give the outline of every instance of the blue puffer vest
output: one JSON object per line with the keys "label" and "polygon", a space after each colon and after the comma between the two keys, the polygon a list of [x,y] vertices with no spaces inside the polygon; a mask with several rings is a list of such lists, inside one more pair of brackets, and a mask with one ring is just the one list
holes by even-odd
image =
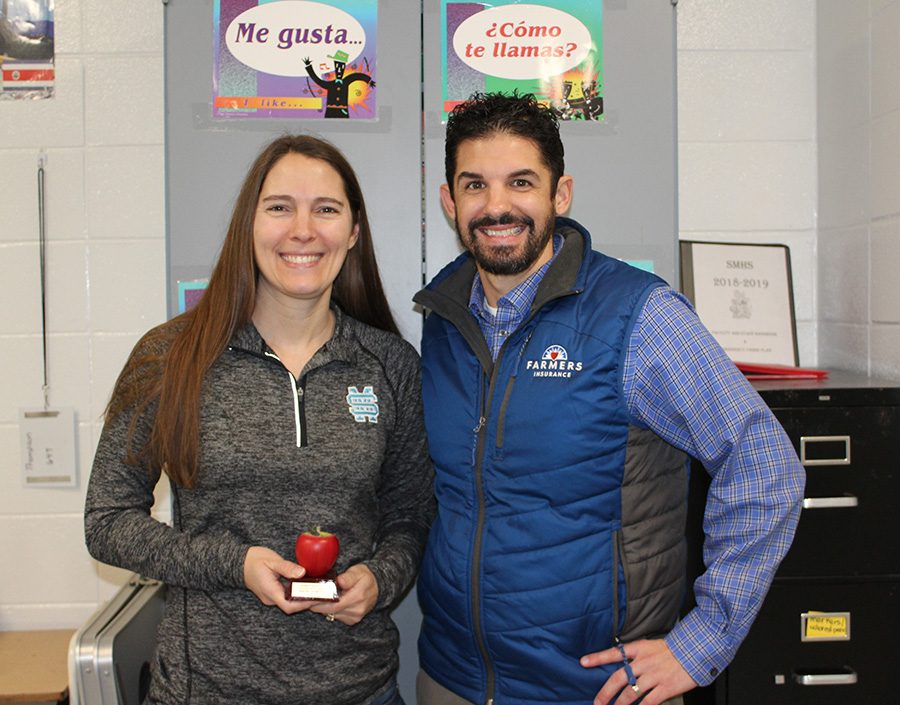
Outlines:
{"label": "blue puffer vest", "polygon": [[622,398],[621,365],[633,322],[651,290],[664,284],[659,278],[593,251],[588,234],[575,221],[559,218],[557,228],[566,241],[541,284],[530,317],[507,340],[495,363],[467,305],[475,268],[467,254],[444,269],[415,299],[429,310],[422,344],[423,390],[430,449],[435,463],[439,513],[431,531],[418,586],[424,621],[419,643],[421,667],[438,682],[471,702],[495,704],[590,703],[614,667],[584,670],[577,661],[582,655],[609,647],[616,635],[624,639],[662,635],[674,625],[684,588],[683,550],[686,457],[648,431],[631,426]]}

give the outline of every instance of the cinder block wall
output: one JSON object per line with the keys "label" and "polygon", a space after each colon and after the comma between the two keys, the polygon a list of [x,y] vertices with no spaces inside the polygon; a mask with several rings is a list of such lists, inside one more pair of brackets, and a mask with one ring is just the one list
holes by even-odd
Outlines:
{"label": "cinder block wall", "polygon": [[[123,572],[94,563],[84,548],[82,513],[86,479],[101,426],[100,419],[113,383],[131,347],[143,331],[165,319],[165,275],[163,133],[163,7],[160,0],[131,0],[121,4],[104,0],[56,0],[56,93],[52,100],[0,102],[0,163],[4,179],[0,195],[0,361],[0,566],[0,630],[77,627],[119,587]],[[46,208],[50,405],[75,407],[78,423],[77,440],[81,474],[77,490],[22,488],[17,418],[19,407],[42,406],[42,359],[38,244],[37,163],[42,150],[46,157]]]}
{"label": "cinder block wall", "polygon": [[[0,566],[0,629],[76,627],[118,588],[124,573],[95,563],[85,552],[82,531],[83,494],[103,410],[116,375],[139,334],[165,319],[165,290],[162,3],[158,0],[129,0],[127,12],[103,0],[56,0],[58,93],[52,101],[0,102],[0,166],[5,179],[0,194],[0,360]],[[900,376],[900,308],[892,276],[900,267],[900,52],[893,39],[900,34],[900,0],[678,0],[680,223],[682,238],[748,242],[785,242],[792,250],[801,364],[844,365]],[[76,490],[22,489],[17,424],[17,408],[42,404],[36,177],[38,155],[46,153],[51,404],[76,408],[81,476]]]}

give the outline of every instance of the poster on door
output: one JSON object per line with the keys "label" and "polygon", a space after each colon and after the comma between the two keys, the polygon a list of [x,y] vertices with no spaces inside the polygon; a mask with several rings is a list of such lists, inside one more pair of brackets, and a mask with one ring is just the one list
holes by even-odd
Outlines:
{"label": "poster on door", "polygon": [[54,0],[3,0],[0,4],[0,100],[35,99],[49,98],[53,96],[55,76],[54,22]]}
{"label": "poster on door", "polygon": [[214,42],[213,117],[218,119],[247,118],[375,120],[377,112],[376,59],[377,0],[332,0],[327,3],[298,0],[214,0]]}
{"label": "poster on door", "polygon": [[601,1],[595,0],[548,0],[539,3],[514,0],[496,0],[490,4],[465,0],[442,0],[442,69],[444,118],[458,104],[475,92],[530,93],[552,108],[560,120],[602,121],[604,117],[603,88]]}

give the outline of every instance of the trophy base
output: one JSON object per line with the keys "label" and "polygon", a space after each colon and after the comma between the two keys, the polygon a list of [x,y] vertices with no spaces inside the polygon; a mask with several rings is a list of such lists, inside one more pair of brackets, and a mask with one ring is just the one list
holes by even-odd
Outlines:
{"label": "trophy base", "polygon": [[334,574],[329,574],[319,578],[308,577],[289,581],[285,589],[285,599],[294,601],[309,600],[327,601],[336,602],[339,598],[339,593]]}

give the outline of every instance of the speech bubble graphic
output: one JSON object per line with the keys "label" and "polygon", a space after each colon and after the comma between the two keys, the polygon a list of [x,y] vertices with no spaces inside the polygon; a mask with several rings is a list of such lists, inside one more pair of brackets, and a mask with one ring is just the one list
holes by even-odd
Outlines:
{"label": "speech bubble graphic", "polygon": [[339,56],[346,63],[354,60],[364,49],[366,41],[365,31],[357,19],[341,9],[321,3],[302,0],[282,0],[255,6],[243,12],[230,23],[226,33],[226,47],[238,61],[258,71],[281,76],[298,76],[307,75],[303,59],[309,57],[318,74],[333,69],[334,56]]}
{"label": "speech bubble graphic", "polygon": [[476,13],[461,23],[453,37],[453,49],[463,62],[481,73],[501,78],[520,80],[549,77],[561,74],[582,62],[592,49],[592,39],[589,31],[579,19],[561,10],[544,6],[524,4],[495,7]]}

